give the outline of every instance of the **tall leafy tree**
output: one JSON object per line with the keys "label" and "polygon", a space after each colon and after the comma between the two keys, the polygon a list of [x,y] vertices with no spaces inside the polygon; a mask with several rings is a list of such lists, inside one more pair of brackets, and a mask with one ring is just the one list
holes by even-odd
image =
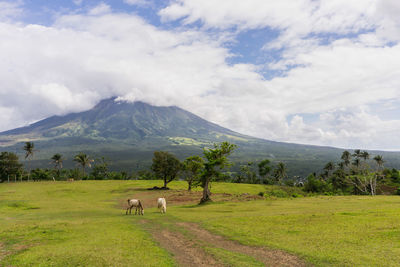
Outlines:
{"label": "tall leafy tree", "polygon": [[10,152],[1,152],[0,155],[0,176],[1,180],[10,180],[11,176],[12,178],[13,176],[16,181],[16,176],[21,173],[22,173],[22,165],[19,161],[19,160],[18,156],[14,153]]}
{"label": "tall leafy tree", "polygon": [[328,162],[324,167],[325,172],[326,171],[327,177],[328,179],[335,168],[335,164],[332,162]]}
{"label": "tall leafy tree", "polygon": [[109,178],[110,172],[109,174],[108,168],[108,164],[104,157],[103,157],[99,159],[96,159],[95,163],[91,171],[91,177],[96,180],[101,180]]}
{"label": "tall leafy tree", "polygon": [[[32,142],[25,142],[24,148],[23,148],[25,152],[25,159],[28,159],[28,161],[30,164],[30,159],[31,160],[33,156],[35,151],[34,147],[34,143]],[[28,176],[28,180],[29,182],[30,172],[31,174],[30,166],[31,165],[29,164],[28,169],[29,169]]]}
{"label": "tall leafy tree", "polygon": [[287,177],[287,169],[284,163],[283,162],[279,162],[277,166],[274,171],[274,176],[277,182],[280,184],[282,183],[283,179]]}
{"label": "tall leafy tree", "polygon": [[358,172],[361,165],[361,162],[359,158],[355,158],[352,163],[354,167],[355,167],[357,172]]}
{"label": "tall leafy tree", "polygon": [[358,158],[362,157],[361,156],[361,150],[360,149],[356,149],[355,151],[354,149],[354,152],[352,156]]}
{"label": "tall leafy tree", "polygon": [[63,166],[62,163],[63,165],[63,160],[64,160],[62,155],[58,153],[56,154],[54,154],[51,159],[53,164],[54,164],[54,168],[57,170],[57,174],[58,178],[60,177],[60,173]]}
{"label": "tall leafy tree", "polygon": [[383,167],[384,161],[382,156],[380,155],[376,155],[373,159],[376,163],[378,166],[378,170],[382,169]]}
{"label": "tall leafy tree", "polygon": [[253,184],[260,183],[260,180],[257,179],[257,175],[256,172],[253,167],[254,162],[249,162],[245,165],[242,165],[240,168],[240,172],[238,177],[238,181],[236,182],[243,182]]}
{"label": "tall leafy tree", "polygon": [[364,151],[360,153],[360,157],[364,160],[364,162],[369,159],[370,156],[368,152],[366,151]]}
{"label": "tall leafy tree", "polygon": [[167,184],[176,178],[178,174],[182,167],[182,165],[178,158],[174,155],[164,151],[155,151],[154,153],[152,166],[151,167],[152,171],[155,173],[156,177],[163,180],[164,184],[163,188],[167,188]]}
{"label": "tall leafy tree", "polygon": [[86,167],[91,167],[91,164],[94,160],[90,158],[89,157],[87,154],[83,153],[80,153],[76,155],[73,160],[82,167],[83,178],[84,177],[86,176],[86,170],[85,172]]}
{"label": "tall leafy tree", "polygon": [[341,158],[342,159],[345,166],[348,167],[350,165],[351,161],[351,154],[350,152],[346,150],[346,151],[343,152]]}
{"label": "tall leafy tree", "polygon": [[214,144],[213,148],[204,149],[203,152],[205,160],[204,166],[204,170],[201,176],[201,185],[203,188],[203,195],[199,203],[204,203],[211,200],[210,195],[211,197],[210,185],[211,181],[220,175],[221,171],[226,167],[230,165],[230,163],[227,158],[234,150],[237,146],[228,142],[223,142],[219,144]]}
{"label": "tall leafy tree", "polygon": [[271,171],[270,160],[266,159],[264,160],[262,160],[258,165],[258,171],[260,178],[261,176],[265,183],[266,182]]}
{"label": "tall leafy tree", "polygon": [[200,180],[200,176],[202,171],[203,171],[204,165],[204,161],[201,157],[197,156],[193,156],[186,158],[183,163],[183,167],[182,169],[184,178],[188,183],[188,191],[192,191],[191,190],[193,186],[197,186]]}

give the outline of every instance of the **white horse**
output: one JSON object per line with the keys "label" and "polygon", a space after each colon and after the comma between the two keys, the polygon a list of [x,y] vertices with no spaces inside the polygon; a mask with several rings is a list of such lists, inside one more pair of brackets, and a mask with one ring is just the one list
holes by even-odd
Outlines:
{"label": "white horse", "polygon": [[144,215],[144,209],[142,205],[140,200],[136,199],[128,199],[128,206],[129,206],[126,211],[126,215],[128,214],[128,210],[129,210],[129,214],[131,214],[131,211],[134,206],[135,208],[135,216],[136,214],[140,215]]}
{"label": "white horse", "polygon": [[158,209],[162,210],[161,211],[161,213],[166,213],[166,202],[165,198],[158,198],[157,203]]}

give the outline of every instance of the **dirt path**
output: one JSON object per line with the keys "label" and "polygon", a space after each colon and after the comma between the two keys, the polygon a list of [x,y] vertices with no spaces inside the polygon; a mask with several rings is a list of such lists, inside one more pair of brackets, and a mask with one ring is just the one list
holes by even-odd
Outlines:
{"label": "dirt path", "polygon": [[163,229],[165,230],[156,231],[152,233],[156,241],[163,247],[173,255],[177,263],[181,266],[189,266],[187,267],[196,266],[212,266],[210,267],[219,266],[225,266],[219,262],[211,255],[207,253],[200,247],[194,242],[188,239],[182,234],[178,232],[174,232]]}
{"label": "dirt path", "polygon": [[240,253],[253,257],[267,266],[309,266],[300,259],[298,257],[283,251],[264,248],[263,247],[247,246],[239,243],[235,241],[229,240],[221,236],[212,233],[200,227],[196,224],[192,223],[181,222],[176,224],[181,226],[190,231],[194,235],[196,239],[208,244],[212,244],[213,246]]}
{"label": "dirt path", "polygon": [[[200,266],[229,266],[217,259],[212,255],[203,249],[207,247],[213,247],[229,251],[247,255],[257,260],[267,266],[311,266],[298,257],[283,251],[261,247],[243,245],[235,241],[229,240],[224,237],[214,234],[202,228],[195,223],[181,222],[173,222],[169,227],[163,226],[154,221],[143,219],[139,222],[147,231],[151,233],[153,237],[161,246],[172,254],[179,266],[191,267]],[[182,231],[186,232],[183,235]]]}
{"label": "dirt path", "polygon": [[[144,218],[139,221],[140,225],[152,234],[153,238],[164,248],[172,254],[179,266],[191,267],[198,266],[229,266],[206,251],[205,248],[216,248],[246,255],[255,259],[266,266],[311,266],[298,257],[289,253],[280,250],[270,249],[264,247],[250,246],[244,245],[226,238],[222,236],[216,235],[202,228],[198,225],[194,223],[182,222],[176,222],[176,219],[172,219],[167,216],[163,221],[163,225],[155,220],[149,220]],[[143,190],[134,192],[134,196],[140,199],[146,208],[155,207],[156,205],[155,199],[159,196],[167,197],[169,205],[173,205],[196,204],[201,193],[176,190],[164,191],[159,192]],[[238,201],[238,197],[227,194],[215,194],[213,197],[223,201]],[[258,196],[252,196],[244,195],[239,197],[240,201],[253,199]],[[124,200],[120,200],[120,208],[125,206]]]}

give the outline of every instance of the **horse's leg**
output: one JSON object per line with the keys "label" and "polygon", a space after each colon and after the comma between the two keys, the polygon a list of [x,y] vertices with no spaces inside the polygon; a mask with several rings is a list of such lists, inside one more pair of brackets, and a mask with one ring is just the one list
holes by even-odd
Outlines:
{"label": "horse's leg", "polygon": [[126,210],[126,215],[128,215],[129,206]]}

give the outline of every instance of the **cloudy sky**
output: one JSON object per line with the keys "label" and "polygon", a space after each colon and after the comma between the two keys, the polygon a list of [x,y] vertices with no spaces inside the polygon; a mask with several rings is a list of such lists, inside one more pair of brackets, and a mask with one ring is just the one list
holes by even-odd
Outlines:
{"label": "cloudy sky", "polygon": [[213,122],[242,133],[271,140],[350,148],[400,150],[400,15],[400,1],[396,0],[179,0],[114,0],[110,1],[80,0],[22,0],[0,1],[0,131],[22,126],[55,114],[59,115],[88,109],[104,98],[119,96],[131,100],[139,100],[158,105],[177,105]]}

